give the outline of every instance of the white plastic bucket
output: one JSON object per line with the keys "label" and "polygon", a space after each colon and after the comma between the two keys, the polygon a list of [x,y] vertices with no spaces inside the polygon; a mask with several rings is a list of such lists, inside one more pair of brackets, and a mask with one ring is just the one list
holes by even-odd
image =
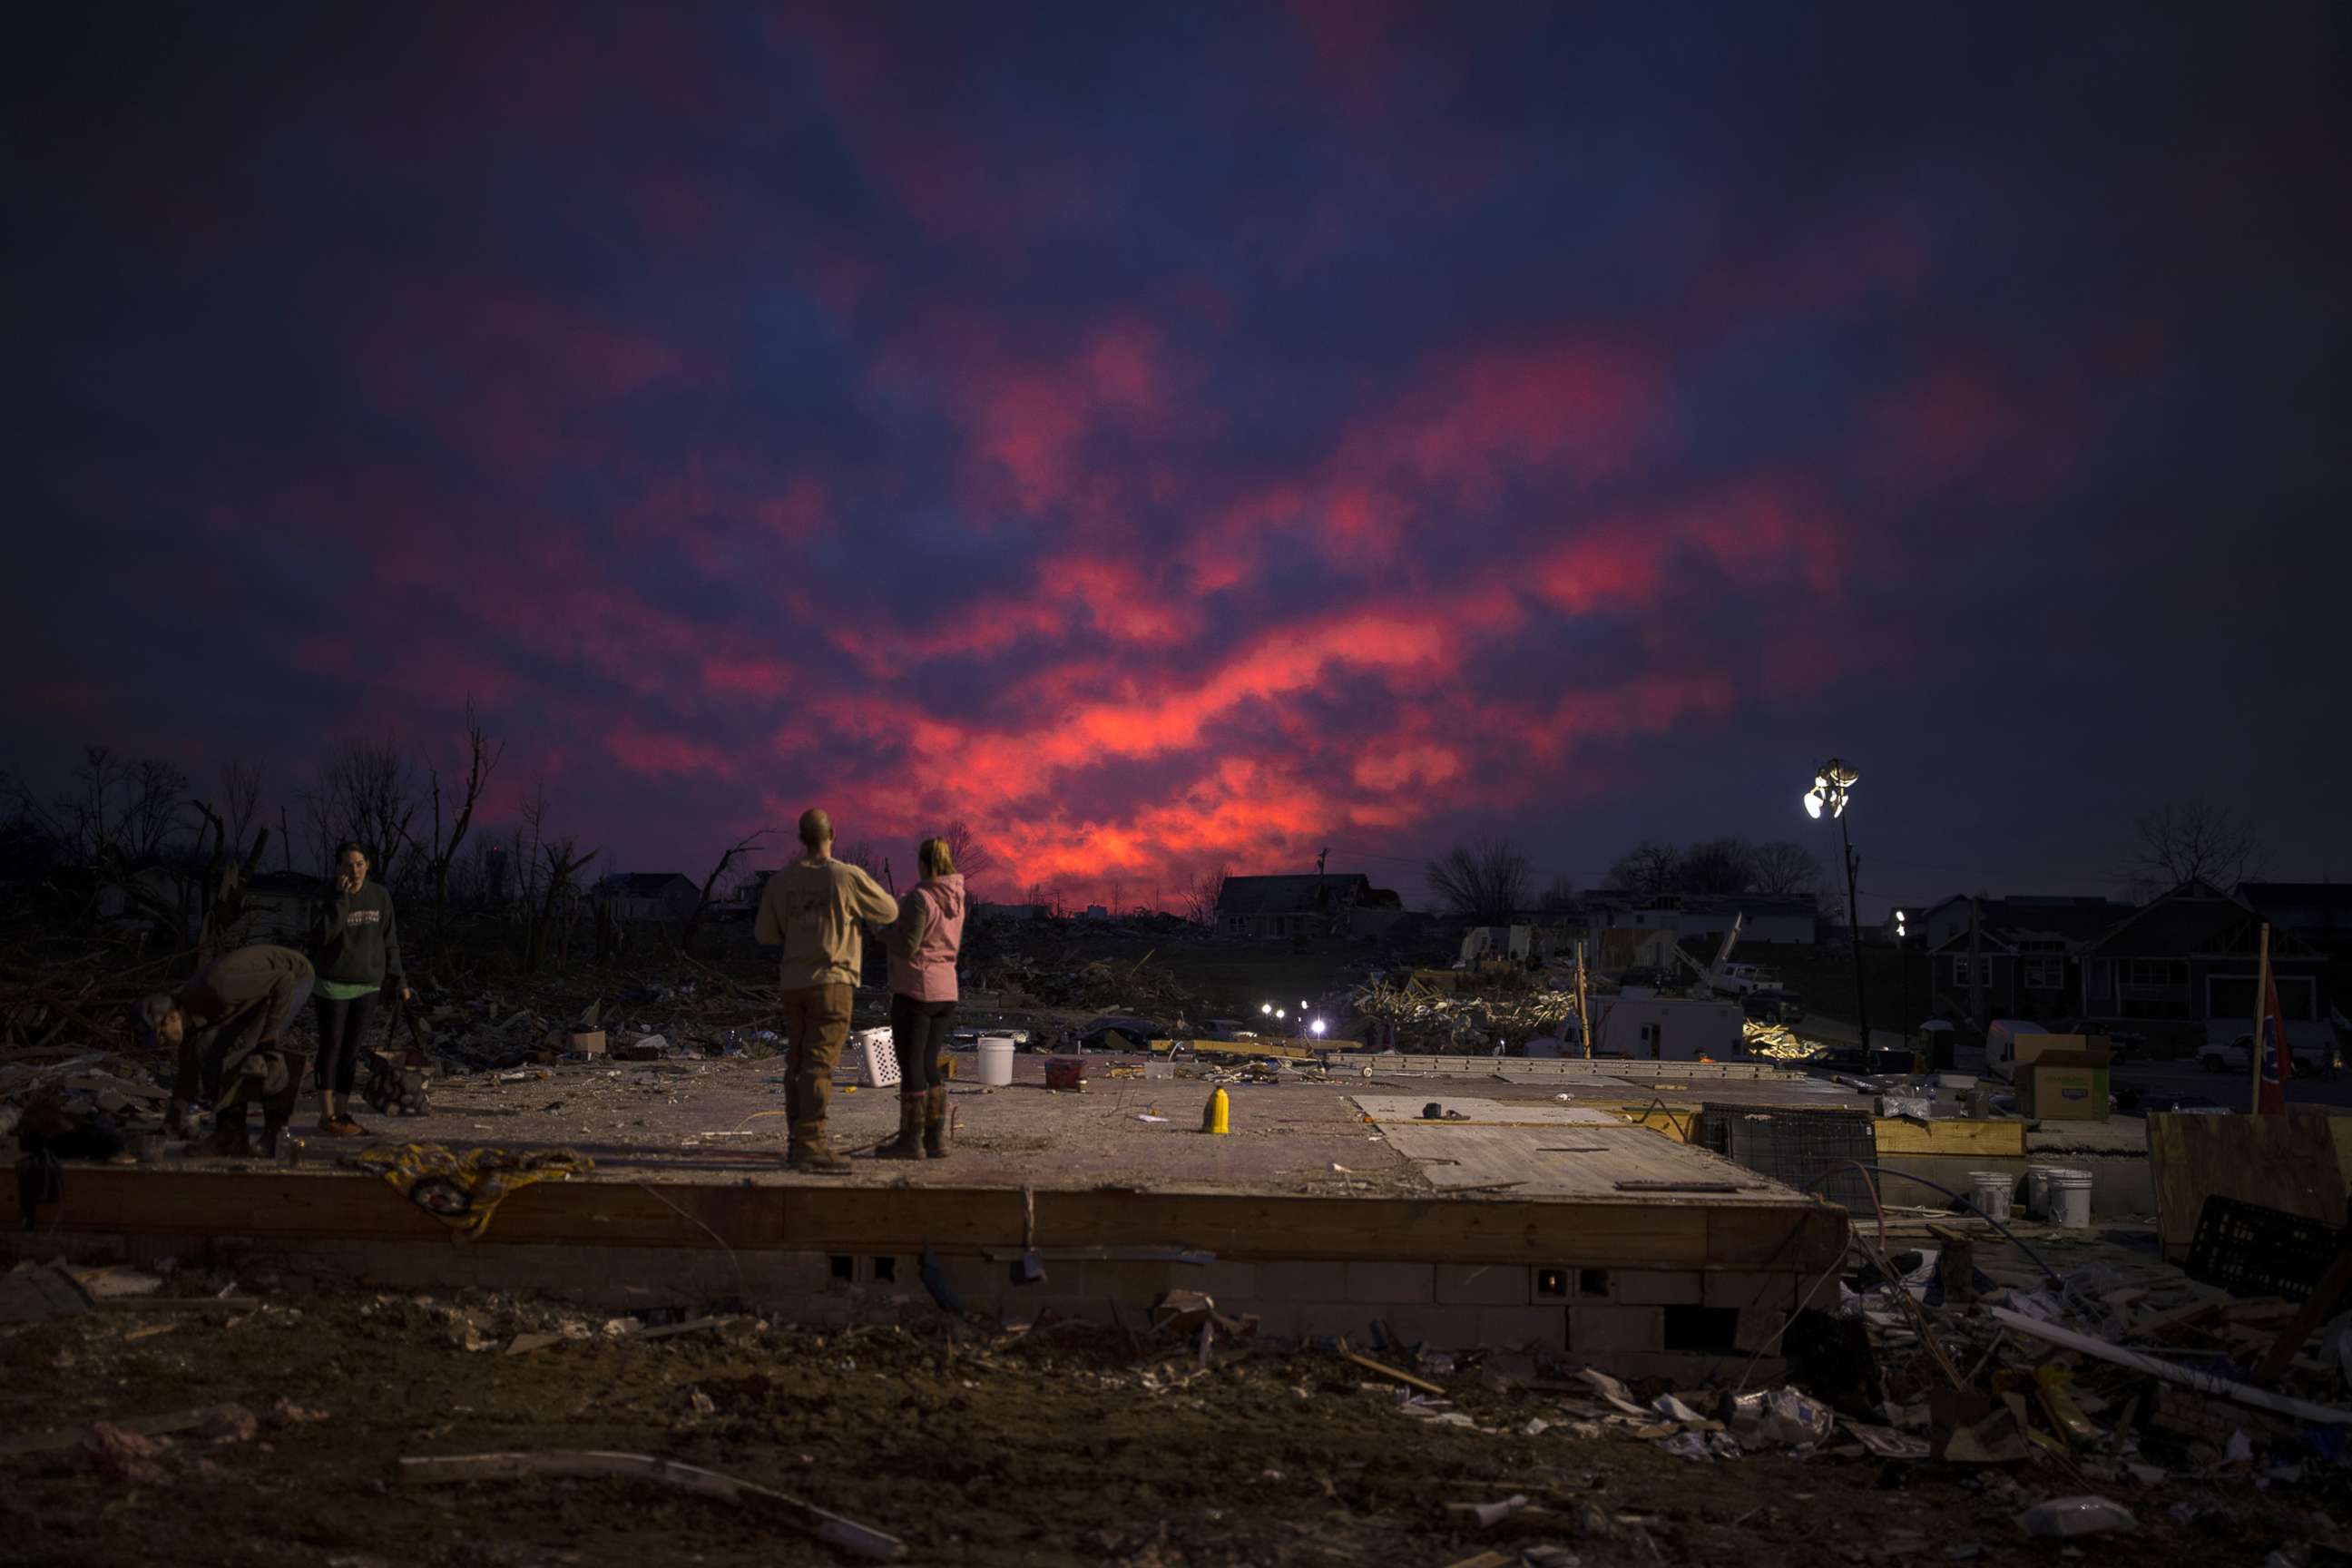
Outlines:
{"label": "white plastic bucket", "polygon": [[1970,1175],[1974,1189],[1974,1198],[1978,1209],[1991,1219],[2004,1221],[2011,1217],[2014,1178],[2005,1172],[1971,1172]]}
{"label": "white plastic bucket", "polygon": [[982,1035],[978,1045],[978,1082],[987,1086],[1008,1086],[1012,1081],[1014,1042],[1012,1037],[1002,1035]]}
{"label": "white plastic bucket", "polygon": [[2048,1175],[2049,1217],[2052,1224],[2064,1228],[2086,1228],[2092,1224],[2092,1193],[2095,1180],[2093,1172],[2082,1170],[2054,1169]]}

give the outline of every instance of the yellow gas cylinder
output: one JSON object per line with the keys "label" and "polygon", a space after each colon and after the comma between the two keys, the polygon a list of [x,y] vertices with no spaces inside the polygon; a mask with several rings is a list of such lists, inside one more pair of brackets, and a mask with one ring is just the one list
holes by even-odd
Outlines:
{"label": "yellow gas cylinder", "polygon": [[1202,1131],[1212,1134],[1225,1134],[1229,1132],[1230,1114],[1230,1101],[1226,1091],[1223,1087],[1213,1089],[1205,1107]]}

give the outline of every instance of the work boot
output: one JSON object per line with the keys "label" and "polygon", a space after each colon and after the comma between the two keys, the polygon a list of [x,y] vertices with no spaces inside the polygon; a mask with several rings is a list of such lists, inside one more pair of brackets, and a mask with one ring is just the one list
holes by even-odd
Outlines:
{"label": "work boot", "polygon": [[241,1110],[217,1113],[214,1133],[199,1146],[200,1152],[209,1156],[230,1159],[251,1159],[254,1154],[247,1120]]}
{"label": "work boot", "polygon": [[851,1167],[848,1161],[832,1152],[824,1124],[819,1121],[795,1129],[795,1145],[788,1159],[789,1167],[793,1170],[814,1173],[832,1174],[846,1173]]}
{"label": "work boot", "polygon": [[286,1121],[266,1115],[259,1145],[260,1152],[263,1158],[275,1161],[278,1153],[281,1135],[286,1126]]}
{"label": "work boot", "polygon": [[925,1156],[922,1131],[927,1100],[922,1093],[902,1094],[899,1100],[900,1119],[898,1134],[895,1142],[882,1145],[876,1150],[876,1158],[899,1160],[919,1160]]}
{"label": "work boot", "polygon": [[931,1087],[925,1094],[922,1103],[922,1131],[924,1149],[927,1157],[933,1160],[948,1157],[944,1141],[946,1130],[947,1091],[944,1085]]}
{"label": "work boot", "polygon": [[180,1137],[185,1133],[186,1108],[184,1100],[174,1098],[168,1101],[164,1118],[164,1131],[168,1136]]}

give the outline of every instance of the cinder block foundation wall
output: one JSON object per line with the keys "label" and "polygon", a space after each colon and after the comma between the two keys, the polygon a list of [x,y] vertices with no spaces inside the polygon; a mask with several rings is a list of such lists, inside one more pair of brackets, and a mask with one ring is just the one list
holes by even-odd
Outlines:
{"label": "cinder block foundation wall", "polygon": [[[1291,1342],[1344,1337],[1353,1345],[1505,1350],[1598,1367],[1625,1377],[1771,1379],[1785,1371],[1777,1337],[1813,1288],[1815,1305],[1833,1304],[1836,1285],[1791,1273],[1636,1269],[1370,1261],[1116,1261],[1044,1258],[1045,1278],[1024,1284],[1009,1259],[948,1255],[938,1259],[948,1286],[967,1308],[1014,1321],[1055,1318],[1143,1327],[1154,1302],[1171,1289],[1202,1291],[1228,1316],[1256,1318],[1258,1335]],[[289,1277],[404,1292],[451,1293],[464,1289],[534,1294],[601,1313],[700,1309],[729,1301],[783,1321],[819,1325],[916,1321],[938,1312],[914,1257],[814,1251],[480,1243],[134,1236],[49,1242],[16,1237],[19,1256],[67,1250],[78,1259],[117,1260],[151,1267],[166,1258],[212,1258]]]}

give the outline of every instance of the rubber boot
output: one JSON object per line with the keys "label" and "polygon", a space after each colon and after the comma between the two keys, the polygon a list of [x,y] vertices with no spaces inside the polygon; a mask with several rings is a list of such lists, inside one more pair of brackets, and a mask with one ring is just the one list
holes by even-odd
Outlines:
{"label": "rubber boot", "polygon": [[788,1160],[790,1169],[811,1173],[835,1174],[846,1173],[851,1168],[848,1161],[832,1152],[824,1122],[813,1122],[794,1129],[796,1146]]}
{"label": "rubber boot", "polygon": [[922,1104],[922,1134],[925,1155],[935,1160],[948,1157],[945,1143],[947,1100],[947,1091],[944,1085],[931,1087],[925,1094]]}
{"label": "rubber boot", "polygon": [[897,1160],[923,1159],[925,1152],[922,1135],[923,1120],[927,1102],[924,1094],[901,1095],[899,1101],[900,1116],[899,1131],[896,1141],[876,1149],[876,1158]]}
{"label": "rubber boot", "polygon": [[278,1155],[281,1136],[286,1127],[286,1120],[265,1114],[263,1128],[259,1143],[260,1153],[263,1158],[274,1161]]}
{"label": "rubber boot", "polygon": [[222,1109],[216,1114],[215,1130],[208,1140],[199,1146],[200,1152],[209,1156],[231,1159],[250,1159],[254,1155],[246,1112],[242,1106]]}

